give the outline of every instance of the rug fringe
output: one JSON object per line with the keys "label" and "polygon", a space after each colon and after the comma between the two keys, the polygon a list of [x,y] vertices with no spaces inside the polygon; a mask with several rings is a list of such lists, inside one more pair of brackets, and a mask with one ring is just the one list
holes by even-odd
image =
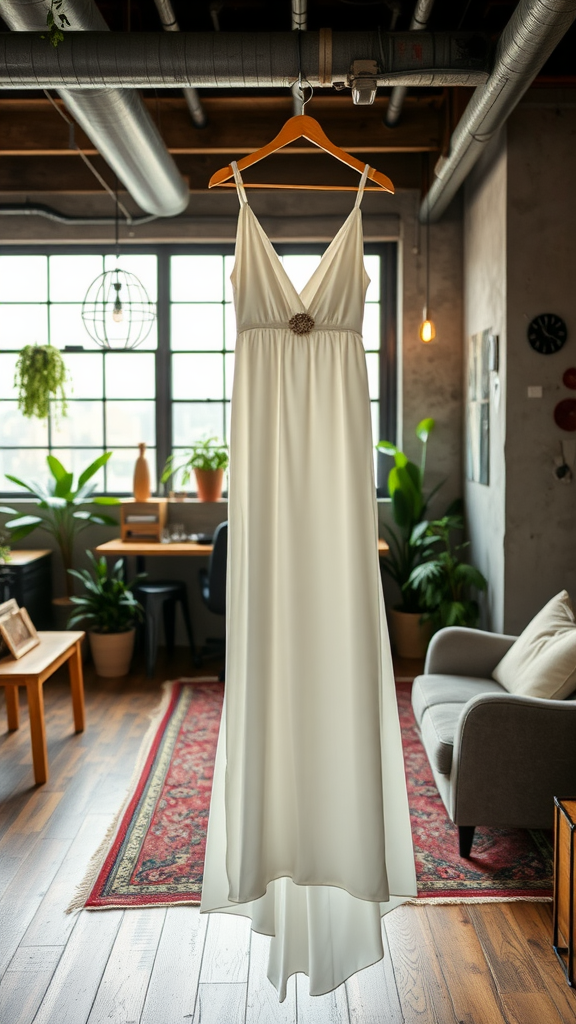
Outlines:
{"label": "rug fringe", "polygon": [[[157,706],[149,715],[149,725],[143,738],[133,771],[128,784],[126,793],[121,804],[96,851],[91,857],[82,882],[75,888],[74,895],[64,913],[71,914],[86,909],[85,904],[97,879],[112,841],[115,836],[147,758],[159,725],[169,705],[173,687],[178,682],[194,683],[207,682],[218,682],[217,676],[191,678],[181,677],[176,680],[170,680],[163,683],[161,700]],[[109,909],[119,909],[114,906]],[[93,909],[107,909],[99,907]]]}
{"label": "rug fringe", "polygon": [[518,902],[544,902],[552,903],[553,896],[508,896],[500,897],[487,895],[478,897],[426,897],[414,899],[407,901],[405,905],[415,906],[422,905],[449,905],[472,904],[497,903]]}

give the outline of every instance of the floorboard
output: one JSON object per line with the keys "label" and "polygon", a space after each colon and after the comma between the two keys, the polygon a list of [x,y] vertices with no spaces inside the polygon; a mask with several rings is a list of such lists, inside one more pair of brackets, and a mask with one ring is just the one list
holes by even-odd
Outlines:
{"label": "floorboard", "polygon": [[[25,694],[21,695],[21,729],[16,733],[0,733],[0,1022],[8,1024],[399,1024],[576,1024],[576,993],[568,987],[551,947],[551,906],[535,903],[402,907],[385,917],[383,926],[386,954],[382,961],[355,976],[332,994],[310,998],[306,976],[290,979],[286,1001],[280,1004],[267,976],[268,938],[251,933],[247,919],[223,915],[203,917],[194,906],[65,914],[66,907],[106,829],[125,799],[140,745],[166,679],[191,676],[186,652],[178,652],[170,665],[161,651],[155,678],[147,680],[141,668],[122,680],[100,680],[86,667],[87,731],[73,734],[69,690],[65,670],[48,682],[45,694],[50,773],[47,786],[34,785]],[[404,662],[397,670],[408,679],[419,667]],[[200,675],[218,674],[219,663],[202,668]]]}

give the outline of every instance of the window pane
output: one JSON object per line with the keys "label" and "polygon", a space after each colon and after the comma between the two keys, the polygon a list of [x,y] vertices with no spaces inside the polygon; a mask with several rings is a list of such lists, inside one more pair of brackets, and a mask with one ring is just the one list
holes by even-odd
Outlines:
{"label": "window pane", "polygon": [[48,442],[48,421],[24,417],[18,409],[16,401],[1,401],[0,406],[0,429],[1,444],[18,447],[47,446]]}
{"label": "window pane", "polygon": [[49,474],[46,462],[46,452],[41,449],[30,449],[22,448],[16,449],[6,448],[0,450],[0,489],[5,492],[19,492],[22,496],[26,496],[26,491],[7,479],[5,475],[10,473],[26,482],[35,480],[46,484]]}
{"label": "window pane", "polygon": [[[138,452],[131,449],[117,449],[107,465],[107,489],[111,492],[128,493],[132,495],[134,468]],[[156,489],[156,451],[152,448],[148,448],[146,453],[150,471],[151,489],[153,493]],[[114,515],[119,519],[119,510],[111,509],[105,511]]]}
{"label": "window pane", "polygon": [[[56,448],[53,453],[61,462],[68,471],[73,473],[74,477],[74,481],[73,486],[77,486],[79,477],[90,464],[102,454],[102,449],[78,448]],[[104,477],[104,468],[102,468],[91,478],[90,483],[96,484],[96,492],[103,492],[105,488]],[[115,510],[101,509],[106,514],[116,515]]]}
{"label": "window pane", "polygon": [[230,304],[225,304],[224,309],[225,341],[225,346],[227,350],[234,350],[236,343],[236,319],[234,306]]}
{"label": "window pane", "polygon": [[300,293],[311,278],[321,259],[320,255],[316,254],[306,254],[300,255],[296,254],[282,257],[282,261],[287,272],[298,293]]}
{"label": "window pane", "polygon": [[[144,288],[151,302],[157,302],[157,278],[158,274],[157,265],[157,256],[152,254],[143,254],[125,253],[120,256],[118,264],[121,269],[136,276]],[[117,261],[115,255],[106,255],[104,263],[105,270],[115,269]]]}
{"label": "window pane", "polygon": [[48,343],[48,324],[47,307],[43,305],[34,305],[0,305],[0,350],[19,350],[27,344],[39,344],[44,345]]}
{"label": "window pane", "polygon": [[155,433],[155,402],[133,401],[128,402],[112,401],[106,401],[106,437],[108,449],[120,446],[134,446],[133,462],[138,455],[137,446],[140,442],[144,442],[148,445],[154,445],[156,440]]}
{"label": "window pane", "polygon": [[366,354],[366,360],[368,375],[368,379],[370,399],[379,399],[379,355],[375,353],[373,354]]}
{"label": "window pane", "polygon": [[194,304],[172,305],[171,310],[171,349],[176,350],[202,350],[207,349],[223,350],[223,307],[221,303],[212,304]]}
{"label": "window pane", "polygon": [[47,257],[40,255],[8,255],[0,257],[0,301],[13,302],[42,302],[47,300]]}
{"label": "window pane", "polygon": [[380,299],[380,264],[381,258],[377,255],[365,255],[364,260],[365,267],[370,279],[370,283],[367,290],[366,299],[367,302],[378,302]]}
{"label": "window pane", "polygon": [[173,442],[175,447],[185,447],[190,445],[200,438],[215,436],[219,438],[223,438],[224,411],[222,403],[185,403],[175,402],[173,406]]}
{"label": "window pane", "polygon": [[86,349],[99,349],[88,333],[81,318],[81,303],[66,305],[51,305],[50,310],[50,342],[61,349],[67,346],[81,346]]}
{"label": "window pane", "polygon": [[105,372],[106,398],[155,398],[155,356],[151,353],[105,353]]}
{"label": "window pane", "polygon": [[63,353],[64,362],[70,374],[71,383],[66,386],[66,395],[73,399],[101,398],[103,394],[103,354],[95,353]]}
{"label": "window pane", "polygon": [[377,351],[380,346],[380,304],[372,303],[374,304],[366,304],[364,312],[363,327],[363,340],[365,349]]}
{"label": "window pane", "polygon": [[234,374],[234,366],[235,354],[227,354],[225,357],[225,398],[230,399],[232,395],[233,380]]}
{"label": "window pane", "polygon": [[102,403],[93,401],[69,401],[67,415],[57,420],[53,416],[52,421],[52,443],[57,446],[80,445],[88,447],[103,447],[103,428]]}
{"label": "window pane", "polygon": [[235,255],[226,255],[224,258],[224,295],[225,301],[233,301],[233,291],[230,279],[234,266],[235,260]]}
{"label": "window pane", "polygon": [[223,391],[223,357],[219,355],[204,354],[192,355],[173,355],[172,382],[172,393],[174,399],[221,399]]}
{"label": "window pane", "polygon": [[63,255],[51,256],[49,265],[50,275],[50,301],[65,302],[82,302],[90,285],[103,271],[103,260],[101,256],[77,254],[79,255]]}
{"label": "window pane", "polygon": [[[15,399],[17,396],[17,391],[14,385],[14,379],[16,362],[18,357],[16,352],[8,354],[0,354],[0,398],[10,398]],[[1,436],[0,438],[0,444],[3,443]]]}
{"label": "window pane", "polygon": [[207,302],[223,300],[223,256],[197,255],[186,255],[171,257],[171,301],[190,301]]}

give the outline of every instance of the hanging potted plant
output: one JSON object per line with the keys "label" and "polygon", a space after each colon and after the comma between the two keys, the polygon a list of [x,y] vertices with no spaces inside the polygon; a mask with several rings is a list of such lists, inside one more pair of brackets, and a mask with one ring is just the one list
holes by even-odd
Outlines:
{"label": "hanging potted plant", "polygon": [[223,475],[229,463],[228,447],[215,437],[211,437],[199,441],[189,449],[177,455],[170,456],[167,460],[161,479],[164,484],[170,477],[176,478],[179,474],[181,486],[186,488],[190,481],[193,471],[196,478],[199,501],[212,502],[220,500],[222,493]]}
{"label": "hanging potted plant", "polygon": [[130,585],[125,582],[122,561],[118,560],[109,574],[105,556],[97,560],[89,549],[86,553],[93,570],[68,570],[68,574],[81,582],[85,591],[84,595],[79,597],[74,596],[70,599],[75,608],[68,621],[68,629],[79,625],[87,627],[91,651],[97,675],[104,677],[120,677],[128,673],[134,647],[136,623],[144,618],[142,606],[132,592],[134,587],[146,574],[139,574]]}
{"label": "hanging potted plant", "polygon": [[65,416],[67,408],[64,388],[68,380],[68,374],[60,351],[52,345],[27,345],[20,352],[17,360],[14,384],[18,392],[18,407],[25,417],[44,419],[48,417],[52,400],[57,415]]}

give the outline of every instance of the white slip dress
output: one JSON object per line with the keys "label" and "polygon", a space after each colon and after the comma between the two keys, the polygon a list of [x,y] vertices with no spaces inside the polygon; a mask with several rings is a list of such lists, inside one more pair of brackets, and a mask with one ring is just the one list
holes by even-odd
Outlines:
{"label": "white slip dress", "polygon": [[381,916],[416,895],[416,880],[395,687],[380,576],[370,408],[365,356],[361,334],[366,288],[360,203],[368,168],[364,172],[355,206],[299,295],[247,201],[237,166],[233,164],[240,202],[233,283],[238,331],[231,413],[228,556],[226,689],[211,801],[201,911],[248,915],[254,930],[271,936],[268,976],[283,1001],[289,976],[299,971],[308,975],[311,995],[324,994],[383,956]]}

